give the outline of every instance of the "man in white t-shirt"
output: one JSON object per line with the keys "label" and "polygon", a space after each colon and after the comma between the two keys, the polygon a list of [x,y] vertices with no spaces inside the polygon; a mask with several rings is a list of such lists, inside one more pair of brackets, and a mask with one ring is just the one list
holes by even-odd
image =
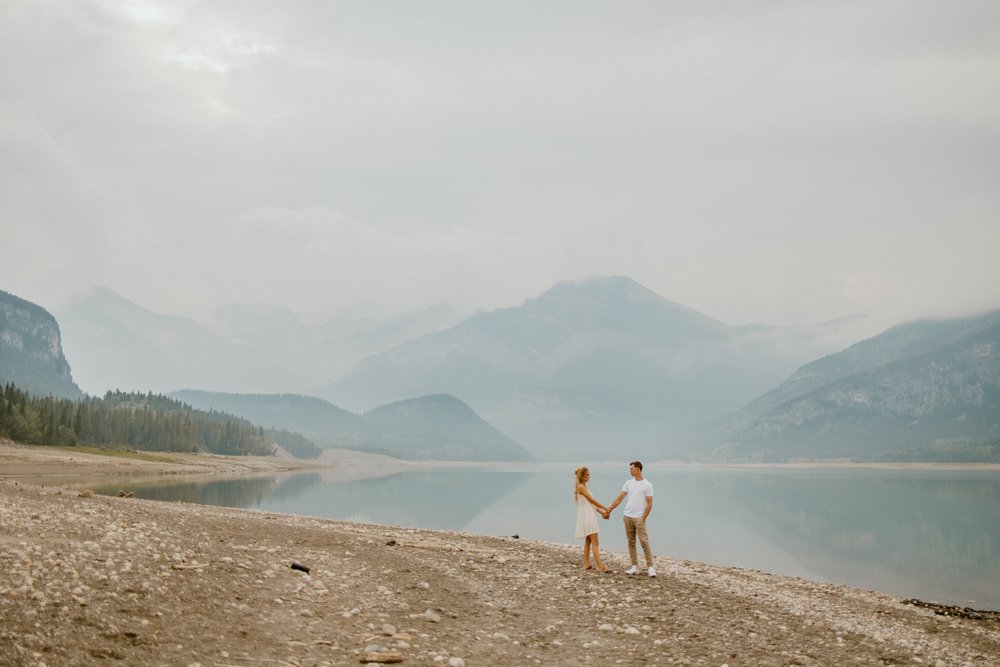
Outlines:
{"label": "man in white t-shirt", "polygon": [[638,573],[638,559],[636,547],[636,536],[643,550],[649,577],[655,577],[656,573],[652,552],[649,545],[646,527],[646,520],[652,509],[653,499],[653,485],[643,477],[642,470],[643,466],[639,460],[630,463],[629,471],[633,478],[626,482],[621,492],[609,507],[609,512],[614,510],[625,498],[624,522],[631,563],[631,567],[625,572],[630,576]]}

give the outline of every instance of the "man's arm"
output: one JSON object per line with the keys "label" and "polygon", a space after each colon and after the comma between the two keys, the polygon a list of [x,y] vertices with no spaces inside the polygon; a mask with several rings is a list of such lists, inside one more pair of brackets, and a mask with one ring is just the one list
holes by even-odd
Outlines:
{"label": "man's arm", "polygon": [[646,507],[642,517],[642,522],[645,522],[652,509],[653,501],[653,496],[646,496]]}
{"label": "man's arm", "polygon": [[612,504],[608,506],[608,512],[613,511],[621,502],[626,495],[626,491],[622,491],[616,498],[612,503]]}

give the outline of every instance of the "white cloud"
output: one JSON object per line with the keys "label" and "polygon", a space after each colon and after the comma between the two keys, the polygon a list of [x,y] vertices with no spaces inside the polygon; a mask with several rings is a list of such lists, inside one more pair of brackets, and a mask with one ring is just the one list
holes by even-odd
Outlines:
{"label": "white cloud", "polygon": [[598,273],[629,274],[663,295],[727,321],[804,322],[864,311],[890,319],[1000,306],[1000,271],[992,257],[1000,236],[1000,8],[988,2],[757,3],[727,7],[673,3],[527,3],[388,6],[373,3],[155,2],[20,0],[0,7],[0,175],[0,213],[6,242],[39,251],[0,266],[0,286],[54,306],[91,282],[116,287],[144,305],[189,314],[231,301],[283,303],[315,315],[368,302],[393,310],[449,300],[465,308],[513,305],[558,281]]}

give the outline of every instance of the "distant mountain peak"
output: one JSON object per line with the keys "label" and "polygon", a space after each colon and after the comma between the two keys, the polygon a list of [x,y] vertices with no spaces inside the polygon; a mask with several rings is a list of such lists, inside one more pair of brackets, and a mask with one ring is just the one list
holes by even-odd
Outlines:
{"label": "distant mountain peak", "polygon": [[91,301],[100,301],[125,302],[135,306],[136,304],[112,289],[102,285],[94,285],[89,288],[78,293],[72,298],[72,302]]}
{"label": "distant mountain peak", "polygon": [[110,288],[100,285],[95,285],[74,295],[67,307],[61,309],[61,313],[110,312],[125,314],[133,314],[154,315],[154,313]]}
{"label": "distant mountain peak", "polygon": [[651,302],[657,302],[676,305],[642,285],[633,279],[626,276],[611,276],[599,275],[576,281],[561,281],[540,295],[535,300],[562,299],[589,299],[616,298],[638,303]]}
{"label": "distant mountain peak", "polygon": [[422,409],[449,410],[458,410],[470,414],[475,412],[464,401],[451,394],[445,393],[438,393],[404,399],[380,406],[367,414],[377,411],[388,412],[395,410],[404,411],[418,406]]}
{"label": "distant mountain peak", "polygon": [[654,325],[653,320],[647,320],[647,325],[651,325],[653,330],[668,330],[680,327],[699,335],[730,336],[731,327],[700,312],[667,299],[627,276],[596,276],[578,281],[561,281],[537,297],[526,301],[521,308],[528,312],[575,314],[577,326],[584,320],[602,320],[604,326],[616,328],[620,325],[627,327],[636,319],[660,318]]}

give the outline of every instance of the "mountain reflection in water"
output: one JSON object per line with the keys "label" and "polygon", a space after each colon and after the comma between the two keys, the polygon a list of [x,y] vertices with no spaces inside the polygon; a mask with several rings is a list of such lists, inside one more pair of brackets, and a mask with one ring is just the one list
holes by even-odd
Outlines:
{"label": "mountain reflection in water", "polygon": [[[127,486],[137,497],[154,500],[181,502],[239,508],[260,507],[271,499],[285,499],[297,497],[310,487],[321,482],[320,474],[309,473],[283,477],[274,476],[262,477],[230,478],[184,482],[168,481],[148,482]],[[104,495],[115,495],[122,487],[121,482],[113,485],[104,485],[93,488],[96,493]]]}
{"label": "mountain reflection in water", "polygon": [[[728,511],[733,522],[745,526],[766,543],[778,545],[804,567],[803,576],[910,596],[948,599],[955,604],[1000,608],[1000,478],[946,472],[853,470],[849,472],[761,472],[699,476],[700,495],[711,500],[705,509],[709,515]],[[691,497],[692,478],[677,480],[677,495]],[[740,566],[740,544],[733,544],[731,557],[714,560]]]}

